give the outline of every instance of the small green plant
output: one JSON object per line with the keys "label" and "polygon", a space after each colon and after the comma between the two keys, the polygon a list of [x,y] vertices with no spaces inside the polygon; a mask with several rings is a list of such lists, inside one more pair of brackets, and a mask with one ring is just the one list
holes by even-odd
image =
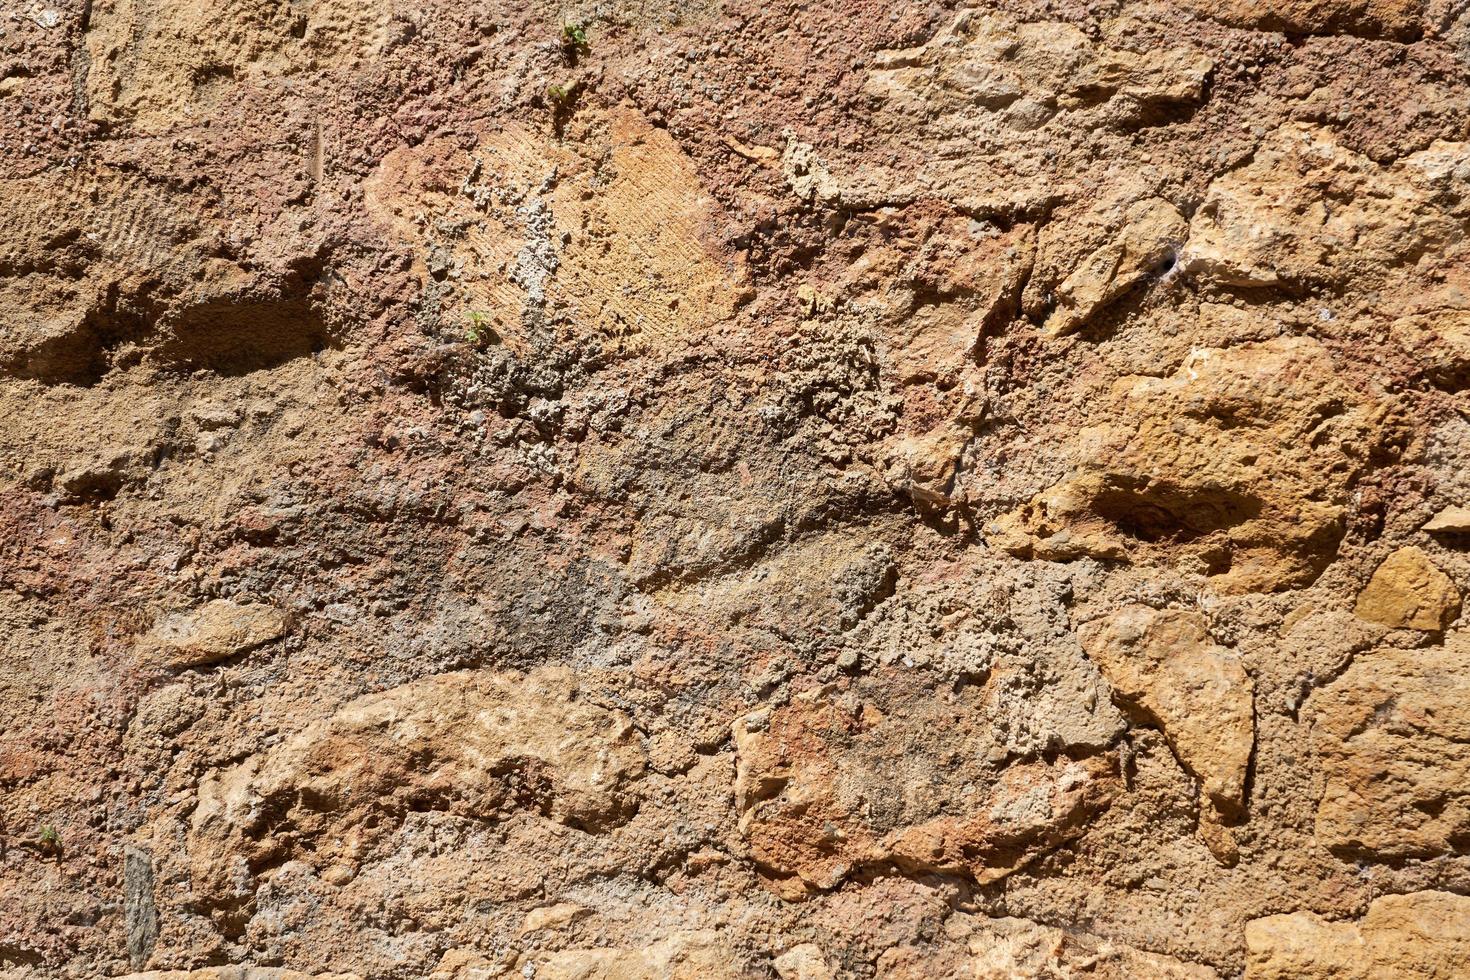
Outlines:
{"label": "small green plant", "polygon": [[61,851],[61,839],[54,826],[48,824],[40,826],[38,835],[40,847],[43,853],[55,853]]}
{"label": "small green plant", "polygon": [[575,97],[579,87],[578,83],[574,82],[567,83],[555,83],[548,86],[547,93],[549,99],[554,107],[559,109],[568,106]]}
{"label": "small green plant", "polygon": [[577,99],[582,89],[582,82],[579,78],[570,81],[548,85],[546,93],[546,101],[550,109],[552,128],[557,137],[561,137],[567,123],[573,115]]}
{"label": "small green plant", "polygon": [[480,346],[490,340],[494,334],[489,325],[491,321],[489,315],[480,311],[469,311],[466,315],[469,321],[465,329],[465,336],[468,342],[476,346]]}
{"label": "small green plant", "polygon": [[585,52],[589,50],[589,43],[585,25],[573,22],[568,22],[563,24],[561,39],[563,47],[572,51]]}

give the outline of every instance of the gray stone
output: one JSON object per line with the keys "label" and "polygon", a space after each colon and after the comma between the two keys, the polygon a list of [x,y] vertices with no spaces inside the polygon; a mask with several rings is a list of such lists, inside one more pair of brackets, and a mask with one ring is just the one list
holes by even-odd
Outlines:
{"label": "gray stone", "polygon": [[158,937],[158,916],[153,894],[154,874],[150,854],[138,848],[129,845],[125,850],[124,865],[125,916],[129,962],[132,969],[137,970],[144,967],[152,953]]}

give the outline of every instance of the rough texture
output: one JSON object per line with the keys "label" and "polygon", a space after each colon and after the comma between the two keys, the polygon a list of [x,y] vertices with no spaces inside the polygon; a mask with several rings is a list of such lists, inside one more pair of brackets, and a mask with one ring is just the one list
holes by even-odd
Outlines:
{"label": "rough texture", "polygon": [[993,524],[994,540],[1018,555],[1064,560],[1084,556],[1129,562],[1193,560],[1219,591],[1272,591],[1309,584],[1334,558],[1344,532],[1350,492],[1383,434],[1375,407],[1364,403],[1339,379],[1328,349],[1315,339],[1285,338],[1227,348],[1194,348],[1171,376],[1120,378],[1074,438],[1075,457],[1082,473],[1054,486]]}
{"label": "rough texture", "polygon": [[1041,926],[1029,921],[1003,917],[984,920],[958,913],[945,924],[945,936],[930,949],[901,946],[887,951],[878,963],[877,975],[889,980],[1007,980],[1018,977],[1092,977],[1101,980],[1129,980],[1146,976],[1152,980],[1218,980],[1219,974],[1214,969],[1112,943],[1084,932]]}
{"label": "rough texture", "polygon": [[987,692],[968,688],[958,693],[911,689],[880,673],[870,684],[832,685],[798,695],[789,705],[748,715],[734,723],[736,807],[756,865],[775,878],[782,893],[794,897],[809,889],[834,889],[850,874],[879,866],[894,866],[916,873],[963,873],[981,883],[996,882],[1081,832],[1091,817],[1111,802],[1117,791],[1116,766],[1106,757],[1008,765],[1003,742],[994,738]]}
{"label": "rough texture", "polygon": [[1182,767],[1199,781],[1207,803],[1201,809],[1202,831],[1217,856],[1232,863],[1237,857],[1233,842],[1214,827],[1239,814],[1245,802],[1247,773],[1254,744],[1253,687],[1237,656],[1209,641],[1204,615],[1183,611],[1157,611],[1144,607],[1127,607],[1099,622],[1082,627],[1081,637],[1088,656],[1098,664],[1115,697],[1126,708],[1161,728]]}
{"label": "rough texture", "polygon": [[1460,615],[1461,596],[1454,582],[1438,568],[1422,549],[1411,546],[1394,551],[1378,568],[1357,598],[1355,612],[1361,618],[1390,627],[1436,631],[1443,630]]}
{"label": "rough texture", "polygon": [[1253,980],[1345,980],[1392,978],[1403,980],[1433,980],[1461,975],[1470,956],[1470,898],[1435,890],[1376,898],[1360,921],[1337,923],[1304,912],[1269,917],[1250,922],[1246,928],[1248,951],[1246,977]]}
{"label": "rough texture", "polygon": [[1161,978],[1470,976],[1463,933],[1470,882],[1470,642],[1461,611],[1470,572],[1470,10],[1462,0],[1012,0],[769,4],[749,1],[21,0],[0,15],[0,969],[5,980],[488,980],[492,978]]}
{"label": "rough texture", "polygon": [[193,667],[211,663],[243,653],[283,636],[287,625],[286,618],[279,610],[263,605],[239,605],[228,600],[212,600],[196,610],[164,616],[139,643],[139,655],[145,657],[157,657],[163,664],[173,667]]}
{"label": "rough texture", "polygon": [[1470,759],[1463,748],[1470,735],[1470,640],[1458,634],[1441,647],[1424,650],[1375,650],[1358,655],[1341,677],[1329,683],[1311,703],[1313,737],[1324,764],[1325,784],[1317,813],[1317,839],[1333,849],[1391,857],[1446,855],[1462,850],[1470,839],[1470,796],[1464,791],[1470,776]]}

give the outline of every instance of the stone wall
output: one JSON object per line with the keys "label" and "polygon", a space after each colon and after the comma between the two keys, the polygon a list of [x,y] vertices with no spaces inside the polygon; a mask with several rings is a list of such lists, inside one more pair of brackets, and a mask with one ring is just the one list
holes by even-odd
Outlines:
{"label": "stone wall", "polygon": [[1022,0],[918,2],[226,0],[16,0],[0,20],[0,969],[19,980],[485,980],[489,978],[1436,978],[1470,975],[1470,464],[1470,9],[1459,0]]}

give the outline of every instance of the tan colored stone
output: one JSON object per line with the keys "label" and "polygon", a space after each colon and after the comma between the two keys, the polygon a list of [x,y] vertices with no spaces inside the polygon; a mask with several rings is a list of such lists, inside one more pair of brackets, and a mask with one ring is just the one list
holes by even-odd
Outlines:
{"label": "tan colored stone", "polygon": [[832,980],[833,974],[820,948],[813,943],[804,943],[793,947],[775,958],[772,963],[780,980]]}
{"label": "tan colored stone", "polygon": [[190,667],[204,665],[243,653],[283,636],[288,625],[285,612],[271,606],[260,604],[242,605],[222,599],[212,601],[194,610],[169,615],[162,619],[139,644],[148,657],[157,657],[170,667]]}
{"label": "tan colored stone", "polygon": [[305,793],[343,807],[380,798],[379,792],[443,799],[448,809],[493,807],[506,803],[504,778],[493,775],[508,766],[531,775],[539,765],[554,797],[546,811],[552,819],[569,824],[594,824],[617,817],[626,785],[640,777],[645,767],[641,739],[625,715],[579,699],[576,675],[566,667],[548,666],[526,675],[458,672],[436,676],[349,703],[326,722],[314,724],[270,752],[262,762],[254,785],[267,798],[280,793]]}
{"label": "tan colored stone", "polygon": [[[604,138],[595,146],[575,148],[536,128],[514,125],[484,136],[475,154],[465,153],[457,140],[436,140],[390,153],[366,184],[366,205],[378,221],[418,250],[414,268],[426,282],[434,276],[430,263],[454,270],[457,287],[442,315],[466,326],[476,317],[483,340],[526,355],[534,348],[534,324],[543,321],[546,309],[571,308],[579,327],[611,350],[634,352],[683,347],[730,316],[744,300],[748,286],[742,255],[720,247],[715,236],[720,210],[677,141],[626,106],[602,116]],[[446,237],[420,219],[426,211],[436,214],[441,227],[454,219],[466,232]]]}
{"label": "tan colored stone", "polygon": [[[0,318],[7,324],[0,332],[0,374],[45,380],[90,383],[106,371],[109,312],[119,301],[108,292],[161,282],[178,289],[202,286],[207,261],[201,240],[212,223],[207,194],[165,187],[115,167],[81,166],[19,178],[0,178],[0,207],[9,217],[0,233],[0,255],[17,270],[0,278]],[[92,243],[97,252],[85,278],[80,281],[47,263],[48,244],[74,238]]]}
{"label": "tan colored stone", "polygon": [[[1210,640],[1205,617],[1197,612],[1130,606],[1080,630],[1084,648],[1113,688],[1115,698],[1134,714],[1160,728],[1183,768],[1198,780],[1215,816],[1201,815],[1214,824],[1239,812],[1244,804],[1246,775],[1254,743],[1253,683],[1235,654]],[[1234,846],[1216,827],[1205,836],[1216,856],[1224,856]]]}
{"label": "tan colored stone", "polygon": [[1460,390],[1470,385],[1470,309],[1447,308],[1428,313],[1414,314],[1396,319],[1390,327],[1390,339],[1410,355],[1430,381],[1447,390]]}
{"label": "tan colored stone", "polygon": [[973,437],[972,428],[960,423],[942,424],[922,435],[894,437],[884,446],[885,460],[884,481],[898,491],[907,493],[916,504],[928,506],[946,506],[954,502],[955,478],[960,466],[964,451]]}
{"label": "tan colored stone", "polygon": [[495,980],[506,975],[509,965],[503,957],[495,959],[478,950],[471,948],[455,948],[446,952],[433,970],[428,976],[428,980]]}
{"label": "tan colored stone", "polygon": [[906,384],[951,378],[972,361],[977,346],[986,332],[998,330],[1013,314],[1035,258],[1035,228],[1022,223],[1005,230],[954,210],[936,215],[919,205],[905,212],[885,213],[867,226],[862,254],[830,271],[836,279],[835,293],[849,310],[877,318],[884,345],[883,372]]}
{"label": "tan colored stone", "polygon": [[1470,802],[1463,793],[1470,777],[1470,637],[1457,632],[1447,637],[1443,646],[1411,650],[1384,649],[1360,653],[1342,675],[1312,695],[1305,708],[1325,781],[1317,811],[1316,836],[1325,846],[1342,853],[1386,858],[1425,857],[1461,851],[1470,839]]}
{"label": "tan colored stone", "polygon": [[1289,337],[1260,343],[1194,351],[1172,376],[1121,378],[1111,396],[1089,412],[1092,424],[1082,427],[1069,449],[1079,472],[987,526],[987,539],[1016,555],[1067,561],[1085,555],[1140,564],[1177,563],[1186,555],[1224,592],[1273,591],[1310,583],[1337,553],[1354,478],[1367,464],[1367,452],[1382,439],[1382,410],[1344,384],[1328,351],[1314,339]]}
{"label": "tan colored stone", "polygon": [[1250,980],[1449,980],[1470,975],[1470,898],[1441,891],[1425,891],[1376,898],[1360,921],[1328,921],[1308,911],[1255,919],[1245,926],[1247,952],[1246,977]]}
{"label": "tan colored stone", "polygon": [[220,966],[189,970],[162,970],[131,974],[116,979],[119,980],[363,980],[357,973],[312,974],[276,967],[238,966]]}
{"label": "tan colored stone", "polygon": [[438,675],[348,703],[329,718],[312,723],[272,749],[229,770],[212,772],[202,780],[191,826],[190,851],[199,871],[195,887],[230,892],[229,870],[220,855],[271,849],[288,836],[317,839],[309,858],[319,866],[355,863],[361,831],[343,834],[344,828],[390,823],[412,810],[435,810],[491,821],[528,807],[562,824],[592,830],[627,819],[635,803],[630,789],[646,769],[640,737],[625,715],[582,700],[574,673],[554,665],[523,674],[464,671]]}
{"label": "tan colored stone", "polygon": [[609,948],[579,949],[524,954],[507,976],[534,976],[538,980],[739,980],[749,975],[739,957],[720,941],[717,934],[707,931],[681,932],[638,948]]}
{"label": "tan colored stone", "polygon": [[1122,227],[1114,238],[1090,254],[1055,289],[1055,308],[1045,322],[1044,332],[1053,336],[1065,335],[1079,329],[1098,311],[1125,293],[1146,277],[1171,263],[1173,254],[1184,242],[1188,234],[1188,225],[1173,205],[1156,198],[1135,203],[1126,213]]}
{"label": "tan colored stone", "polygon": [[554,929],[591,914],[591,910],[573,903],[559,903],[535,909],[528,913],[520,932],[522,936],[545,929]]}
{"label": "tan colored stone", "polygon": [[[347,970],[362,980],[737,977],[755,980],[1196,980],[1246,971],[1248,920],[1303,909],[1334,921],[1301,939],[1302,973],[1464,974],[1452,957],[1405,964],[1377,956],[1454,933],[1450,915],[1410,909],[1403,933],[1369,940],[1372,899],[1427,887],[1470,893],[1465,651],[1451,631],[1389,630],[1352,612],[1381,558],[1410,543],[1470,589],[1470,539],[1419,526],[1442,505],[1470,503],[1470,143],[1470,84],[1468,0],[1093,0],[775,5],[702,0],[473,4],[335,0],[18,0],[0,22],[0,678],[0,977],[33,980],[164,969],[187,980],[270,980]],[[218,623],[204,603],[221,596],[241,606]]]}
{"label": "tan colored stone", "polygon": [[[914,120],[920,120],[918,145],[930,148],[913,168],[892,165],[880,152],[849,160],[820,159],[807,148],[799,168],[788,167],[794,189],[823,204],[862,207],[941,196],[972,210],[1001,213],[1034,210],[1059,197],[1058,179],[1047,152],[1070,134],[1130,125],[1154,112],[1199,102],[1214,63],[1206,53],[1181,42],[1136,48],[1128,39],[1138,26],[1124,16],[1104,21],[1099,38],[1066,21],[1020,20],[994,10],[965,10],[921,45],[880,52],[867,76],[865,91],[875,102],[878,131],[892,135],[894,148],[916,146]],[[939,152],[944,146],[969,146],[966,153]]]}
{"label": "tan colored stone", "polygon": [[148,133],[192,123],[194,115],[221,107],[240,86],[250,81],[353,63],[374,56],[389,39],[390,4],[316,0],[284,7],[265,0],[203,0],[197,3],[177,4],[153,0],[101,0],[92,7],[85,39],[90,65],[86,80],[92,118],[112,122],[127,120]]}
{"label": "tan colored stone", "polygon": [[1460,615],[1461,596],[1453,581],[1438,568],[1424,551],[1412,545],[1396,550],[1381,563],[1366,586],[1358,595],[1355,612],[1360,618],[1394,628],[1406,628],[1434,631],[1443,630]]}
{"label": "tan colored stone", "polygon": [[1387,36],[1397,39],[1413,39],[1419,35],[1426,6],[1425,0],[1185,0],[1184,7],[1229,24],[1296,34],[1357,34],[1372,38]]}
{"label": "tan colored stone", "polygon": [[1459,506],[1451,506],[1443,509],[1421,527],[1423,531],[1434,533],[1446,533],[1457,534],[1470,532],[1470,508]]}
{"label": "tan colored stone", "polygon": [[1016,980],[1020,978],[1053,978],[1067,980],[1215,980],[1220,976],[1212,968],[1141,950],[1075,929],[1061,929],[1018,918],[991,918],[955,913],[944,924],[949,940],[936,946],[901,945],[888,950],[879,958],[876,976],[881,980]]}
{"label": "tan colored stone", "polygon": [[673,730],[669,730],[649,736],[647,748],[650,766],[657,771],[672,775],[686,771],[698,760],[694,746],[687,735]]}
{"label": "tan colored stone", "polygon": [[787,705],[740,718],[733,730],[737,750],[736,799],[741,829],[755,861],[789,898],[834,887],[863,867],[893,865],[911,873],[962,873],[984,883],[998,881],[1052,848],[1084,834],[1089,818],[1108,806],[1119,789],[1115,760],[1105,755],[1073,760],[1021,762],[994,769],[985,759],[996,756],[980,712],[878,682],[845,693],[831,686],[800,695]]}
{"label": "tan colored stone", "polygon": [[1182,260],[1183,269],[1206,279],[1234,286],[1265,287],[1379,281],[1393,268],[1412,263],[1426,249],[1441,248],[1464,239],[1463,223],[1441,209],[1433,185],[1438,179],[1437,150],[1414,155],[1387,169],[1341,146],[1327,130],[1296,123],[1284,126],[1268,137],[1247,164],[1214,180],[1193,217]]}

